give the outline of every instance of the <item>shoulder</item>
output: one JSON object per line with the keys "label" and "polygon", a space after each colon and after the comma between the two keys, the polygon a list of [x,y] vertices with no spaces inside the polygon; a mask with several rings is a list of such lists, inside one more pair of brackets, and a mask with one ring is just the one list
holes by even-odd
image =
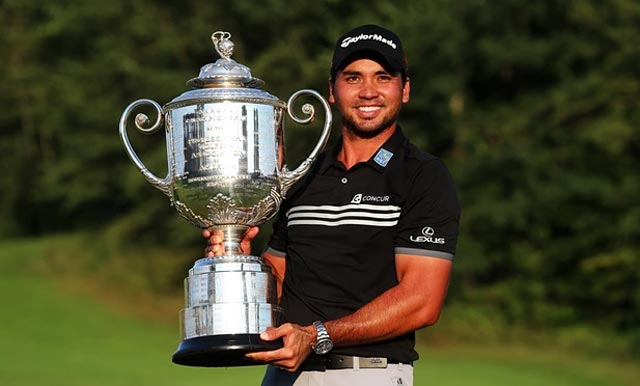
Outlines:
{"label": "shoulder", "polygon": [[448,169],[444,161],[432,154],[417,147],[408,140],[403,143],[402,149],[403,161],[401,166],[404,170],[405,182],[410,185],[417,183],[423,184],[431,182],[432,183],[452,182],[452,178]]}
{"label": "shoulder", "polygon": [[406,139],[403,145],[407,159],[422,163],[427,163],[435,160],[439,160],[439,158],[428,152],[420,149],[407,139]]}

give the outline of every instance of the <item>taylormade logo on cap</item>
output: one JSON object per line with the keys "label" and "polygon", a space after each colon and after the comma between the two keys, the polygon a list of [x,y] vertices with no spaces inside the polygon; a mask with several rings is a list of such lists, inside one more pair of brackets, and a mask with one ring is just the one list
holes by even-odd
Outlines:
{"label": "taylormade logo on cap", "polygon": [[377,62],[383,66],[390,74],[396,74],[401,73],[405,78],[407,75],[408,67],[402,44],[400,38],[391,31],[379,26],[370,24],[357,27],[349,31],[342,35],[337,39],[334,50],[330,69],[331,79],[335,79],[338,71],[344,68],[350,63],[355,60],[364,59],[369,59]]}
{"label": "taylormade logo on cap", "polygon": [[354,37],[346,37],[342,40],[341,47],[346,49],[351,43],[356,43],[363,40],[374,40],[388,45],[395,50],[397,45],[391,40],[385,38],[380,35],[376,34],[361,34]]}

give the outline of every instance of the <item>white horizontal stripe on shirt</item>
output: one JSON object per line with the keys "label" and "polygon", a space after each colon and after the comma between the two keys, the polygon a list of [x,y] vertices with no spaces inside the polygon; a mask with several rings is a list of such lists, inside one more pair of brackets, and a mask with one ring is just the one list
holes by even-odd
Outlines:
{"label": "white horizontal stripe on shirt", "polygon": [[335,219],[347,217],[361,217],[366,218],[389,219],[396,219],[400,217],[400,212],[390,213],[374,213],[359,211],[347,211],[349,212],[337,213],[333,214],[333,213],[304,212],[297,212],[289,215],[288,218],[289,220],[297,218],[312,218],[331,219]]}
{"label": "white horizontal stripe on shirt", "polygon": [[310,220],[302,219],[304,220],[295,220],[287,222],[287,226],[302,225],[318,225],[327,226],[334,227],[332,226],[353,225],[361,225],[383,227],[388,227],[395,226],[398,221],[374,221],[368,220],[352,219],[336,221]]}
{"label": "white horizontal stripe on shirt", "polygon": [[288,215],[294,212],[303,211],[332,211],[336,212],[343,211],[351,209],[356,209],[376,211],[399,211],[402,209],[398,206],[394,205],[382,205],[360,204],[349,204],[340,206],[328,205],[319,205],[315,206],[311,205],[305,205],[297,206],[292,208],[287,211],[287,215]]}

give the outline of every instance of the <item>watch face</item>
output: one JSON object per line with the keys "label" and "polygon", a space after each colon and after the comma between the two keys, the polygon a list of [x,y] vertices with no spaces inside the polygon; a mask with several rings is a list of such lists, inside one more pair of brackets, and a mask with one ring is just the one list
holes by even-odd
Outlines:
{"label": "watch face", "polygon": [[315,353],[321,355],[328,353],[333,347],[333,343],[329,340],[322,340],[315,345],[314,350]]}

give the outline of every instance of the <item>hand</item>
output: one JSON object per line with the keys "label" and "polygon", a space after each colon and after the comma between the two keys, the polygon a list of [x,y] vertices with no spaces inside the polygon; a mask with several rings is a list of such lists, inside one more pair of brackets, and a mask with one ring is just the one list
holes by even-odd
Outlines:
{"label": "hand", "polygon": [[[225,254],[224,242],[224,235],[223,230],[219,229],[214,230],[208,229],[202,230],[202,236],[208,240],[208,244],[205,250],[205,256],[207,257],[220,256]],[[240,245],[240,252],[244,254],[251,254],[251,240],[255,238],[259,232],[259,228],[255,226],[249,227],[243,236]]]}
{"label": "hand", "polygon": [[283,337],[284,347],[276,350],[250,353],[246,354],[247,357],[257,361],[271,363],[287,371],[292,372],[296,371],[311,352],[311,346],[316,340],[316,329],[312,326],[302,326],[290,323],[286,323],[276,328],[270,327],[260,335],[261,340],[272,341]]}

